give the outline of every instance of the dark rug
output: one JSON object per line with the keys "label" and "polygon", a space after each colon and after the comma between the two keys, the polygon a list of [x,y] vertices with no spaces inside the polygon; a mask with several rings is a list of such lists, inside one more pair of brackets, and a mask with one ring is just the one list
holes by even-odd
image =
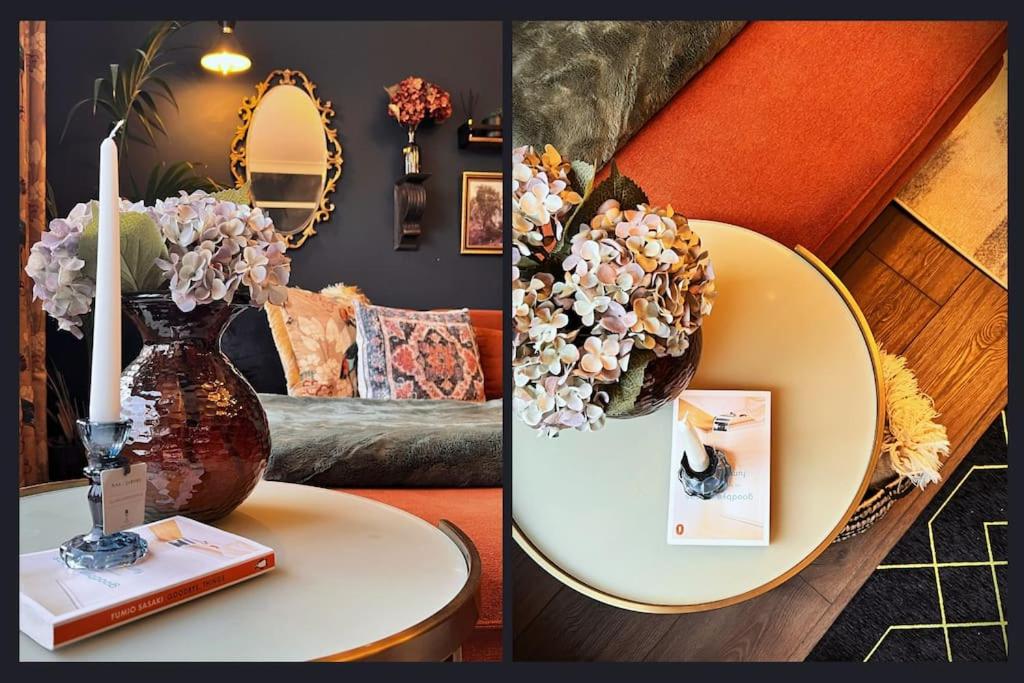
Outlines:
{"label": "dark rug", "polygon": [[812,661],[1007,661],[1006,631],[1009,606],[1007,437],[1002,416],[993,423],[955,471],[945,476],[942,488],[896,546],[890,552],[807,658]]}

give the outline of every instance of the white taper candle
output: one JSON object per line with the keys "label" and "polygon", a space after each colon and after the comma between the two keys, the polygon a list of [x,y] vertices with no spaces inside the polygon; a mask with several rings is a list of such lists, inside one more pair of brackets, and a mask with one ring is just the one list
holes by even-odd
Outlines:
{"label": "white taper candle", "polygon": [[689,420],[689,411],[682,418],[677,426],[680,433],[682,449],[686,455],[689,466],[694,472],[699,473],[706,471],[710,464],[709,458],[702,442],[696,430]]}
{"label": "white taper candle", "polygon": [[121,359],[121,276],[118,163],[117,146],[113,138],[124,121],[121,121],[101,144],[100,152],[99,205],[95,300],[93,308],[94,317],[89,416],[92,422],[116,422],[121,420],[120,391]]}

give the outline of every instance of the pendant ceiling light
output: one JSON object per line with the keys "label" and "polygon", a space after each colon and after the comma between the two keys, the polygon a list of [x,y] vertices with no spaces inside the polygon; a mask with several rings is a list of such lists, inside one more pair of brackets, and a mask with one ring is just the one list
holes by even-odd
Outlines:
{"label": "pendant ceiling light", "polygon": [[243,72],[249,69],[252,61],[242,51],[234,32],[235,21],[219,21],[221,32],[214,44],[201,59],[201,65],[208,70],[218,72],[224,75]]}

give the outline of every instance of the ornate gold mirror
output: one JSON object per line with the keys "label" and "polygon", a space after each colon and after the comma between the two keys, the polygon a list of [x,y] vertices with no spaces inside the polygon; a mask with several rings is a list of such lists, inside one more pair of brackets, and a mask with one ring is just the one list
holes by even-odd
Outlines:
{"label": "ornate gold mirror", "polygon": [[241,121],[231,145],[230,162],[232,175],[238,188],[248,182],[255,206],[260,207],[270,215],[277,230],[284,236],[290,248],[299,247],[316,232],[315,223],[327,220],[335,206],[329,199],[341,174],[342,154],[336,131],[329,124],[335,112],[330,101],[322,102],[316,94],[316,85],[301,71],[279,68],[256,86],[256,94],[243,100],[239,113]]}

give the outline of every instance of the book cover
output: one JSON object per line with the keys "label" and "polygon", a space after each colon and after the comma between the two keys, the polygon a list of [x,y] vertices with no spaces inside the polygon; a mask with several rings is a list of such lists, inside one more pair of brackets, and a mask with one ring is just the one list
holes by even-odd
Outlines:
{"label": "book cover", "polygon": [[[762,391],[686,390],[674,401],[672,448],[669,460],[669,499],[667,543],[677,545],[768,545],[770,532],[771,393]],[[686,414],[703,442],[724,452],[732,468],[731,479],[726,489],[707,501],[687,494],[679,478],[682,463],[681,422]]]}
{"label": "book cover", "polygon": [[148,554],[133,566],[101,571],[73,570],[65,566],[56,549],[19,555],[19,628],[41,645],[51,650],[267,572],[275,567],[275,551],[258,543],[187,518],[178,516],[134,528],[148,543]]}

